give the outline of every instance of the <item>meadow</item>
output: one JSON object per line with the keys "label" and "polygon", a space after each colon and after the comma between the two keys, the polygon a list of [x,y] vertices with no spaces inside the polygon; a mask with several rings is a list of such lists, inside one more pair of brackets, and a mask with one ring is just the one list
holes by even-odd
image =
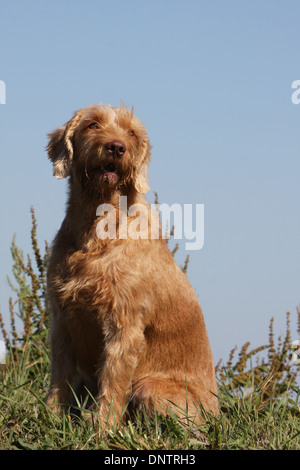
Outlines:
{"label": "meadow", "polygon": [[[46,272],[49,249],[47,242],[41,250],[37,240],[37,224],[33,208],[31,233],[32,253],[26,256],[13,239],[11,248],[14,280],[10,280],[12,295],[8,303],[10,315],[9,325],[5,324],[0,313],[0,326],[7,350],[6,364],[0,367],[0,450],[22,449],[27,450],[161,450],[300,450],[300,389],[299,384],[300,366],[292,362],[291,338],[300,337],[300,309],[295,309],[298,330],[291,333],[290,325],[291,315],[286,313],[286,331],[284,337],[274,338],[274,319],[270,320],[269,330],[266,334],[266,344],[252,350],[248,341],[239,351],[234,347],[227,358],[216,365],[220,414],[217,418],[199,409],[199,413],[205,417],[205,424],[196,427],[189,422],[187,409],[185,421],[181,421],[176,415],[167,417],[156,416],[152,420],[143,412],[116,428],[108,429],[99,434],[97,424],[97,416],[93,413],[89,421],[84,418],[89,411],[82,409],[82,405],[78,400],[75,417],[71,412],[58,417],[44,403],[49,383],[50,357],[48,342],[49,319],[47,313],[46,284]],[[188,257],[182,270],[186,271],[188,267]],[[176,254],[177,246],[172,253]]]}

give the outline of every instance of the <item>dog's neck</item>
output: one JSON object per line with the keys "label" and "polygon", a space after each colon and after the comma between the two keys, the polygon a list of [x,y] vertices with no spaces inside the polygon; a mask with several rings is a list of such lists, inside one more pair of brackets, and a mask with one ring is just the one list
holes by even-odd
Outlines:
{"label": "dog's neck", "polygon": [[[69,186],[69,195],[67,207],[67,211],[65,221],[67,224],[67,230],[74,241],[74,247],[77,249],[84,249],[88,246],[101,244],[101,240],[96,237],[96,226],[99,220],[97,213],[97,209],[103,204],[109,204],[115,208],[118,221],[120,205],[120,196],[126,196],[127,208],[136,202],[148,204],[144,196],[138,193],[133,186],[121,186],[108,193],[100,192],[93,197],[83,191],[72,181]],[[107,244],[107,239],[104,244]]]}

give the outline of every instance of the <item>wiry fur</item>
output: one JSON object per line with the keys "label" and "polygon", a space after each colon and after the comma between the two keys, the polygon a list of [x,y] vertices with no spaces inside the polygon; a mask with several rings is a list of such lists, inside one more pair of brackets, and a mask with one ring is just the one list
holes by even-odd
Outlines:
{"label": "wiry fur", "polygon": [[[156,410],[165,414],[170,407],[177,413],[188,405],[188,413],[198,419],[197,409],[200,401],[207,410],[217,413],[216,384],[212,356],[199,302],[186,277],[177,266],[163,239],[99,239],[96,234],[96,226],[99,220],[95,212],[100,203],[109,203],[115,206],[118,214],[119,197],[126,194],[129,206],[138,202],[148,209],[149,223],[154,223],[144,193],[148,190],[147,169],[150,159],[150,146],[145,128],[132,112],[123,106],[117,108],[101,105],[94,105],[77,112],[69,122],[49,135],[48,154],[53,163],[55,177],[69,177],[69,199],[65,218],[53,244],[48,272],[48,291],[51,308],[51,350],[52,356],[51,381],[47,404],[54,409],[59,404],[67,407],[70,402],[70,387],[81,381],[94,395],[101,414],[105,419],[111,405],[118,419],[121,415],[124,404],[129,403],[128,410],[135,410],[144,405],[149,414]],[[103,170],[109,157],[105,151],[105,143],[114,139],[125,143],[127,152],[116,162],[118,179],[103,177]],[[97,128],[88,126],[97,122]]]}

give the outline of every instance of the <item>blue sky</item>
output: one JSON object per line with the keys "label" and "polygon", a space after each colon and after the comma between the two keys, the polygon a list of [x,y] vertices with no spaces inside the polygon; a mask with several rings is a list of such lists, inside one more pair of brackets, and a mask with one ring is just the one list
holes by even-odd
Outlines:
{"label": "blue sky", "polygon": [[[52,240],[64,216],[67,182],[55,180],[45,150],[47,142],[46,134],[69,119],[74,111],[89,104],[102,102],[116,106],[122,101],[131,107],[146,125],[153,147],[148,200],[154,202],[154,191],[158,191],[160,203],[205,204],[205,240],[203,249],[189,253],[191,258],[188,275],[202,306],[216,363],[222,357],[226,359],[233,345],[241,346],[248,340],[254,347],[266,342],[270,317],[275,316],[276,332],[284,332],[286,311],[292,312],[292,336],[296,336],[295,307],[300,304],[300,201],[299,196],[300,106],[292,103],[292,81],[300,79],[299,45],[300,35],[299,23],[300,3],[293,0],[212,0],[154,0],[150,1],[90,0],[14,1],[1,3],[0,56],[0,79],[6,83],[6,104],[0,104],[0,141],[1,163],[0,181],[1,213],[0,276],[0,306],[4,318],[8,319],[8,299],[10,292],[5,276],[11,273],[10,243],[15,232],[18,245],[26,252],[30,251],[30,207],[35,206],[40,240]],[[182,264],[186,254],[182,246],[177,261]]]}

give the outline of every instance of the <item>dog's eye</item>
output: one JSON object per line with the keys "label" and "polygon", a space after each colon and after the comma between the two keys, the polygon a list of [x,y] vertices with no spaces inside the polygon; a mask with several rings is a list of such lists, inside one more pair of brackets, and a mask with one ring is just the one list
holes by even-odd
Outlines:
{"label": "dog's eye", "polygon": [[94,122],[92,123],[88,126],[90,129],[99,129],[100,127],[98,123]]}
{"label": "dog's eye", "polygon": [[128,132],[129,135],[132,136],[136,136],[135,132],[133,131],[135,130],[129,129]]}

